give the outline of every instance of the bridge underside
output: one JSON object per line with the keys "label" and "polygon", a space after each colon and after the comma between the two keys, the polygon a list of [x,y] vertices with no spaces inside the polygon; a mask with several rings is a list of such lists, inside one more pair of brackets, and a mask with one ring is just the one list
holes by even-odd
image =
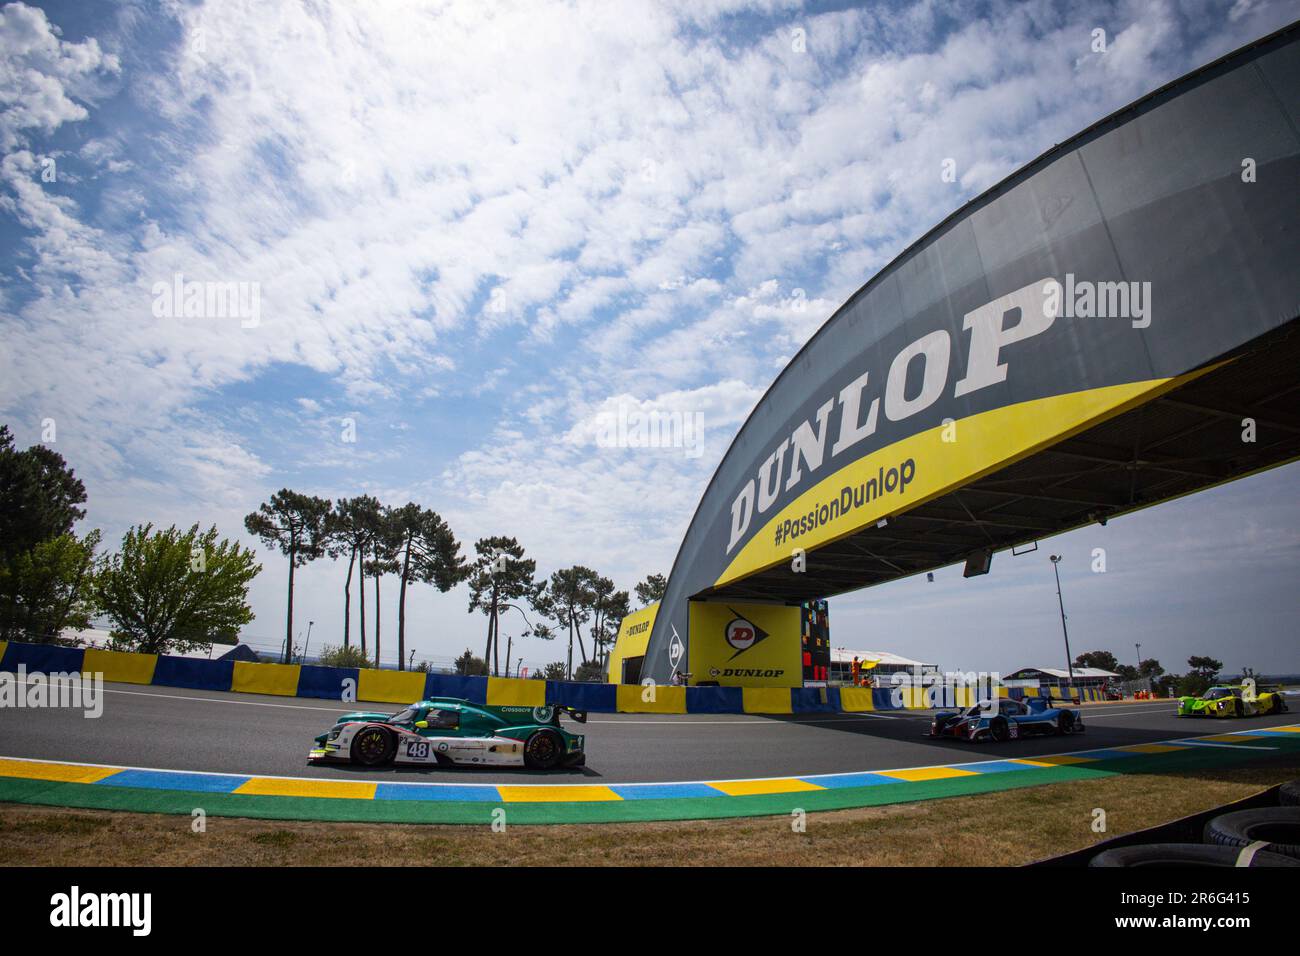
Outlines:
{"label": "bridge underside", "polygon": [[[1146,403],[951,492],[890,519],[885,527],[869,527],[809,553],[807,572],[795,573],[787,563],[693,597],[774,600],[792,603],[835,595],[960,562],[976,551],[1007,549],[1164,501],[1300,458],[1300,322],[1295,320],[1240,350],[1233,362]],[[1243,442],[1243,418],[1255,421],[1255,442]]]}

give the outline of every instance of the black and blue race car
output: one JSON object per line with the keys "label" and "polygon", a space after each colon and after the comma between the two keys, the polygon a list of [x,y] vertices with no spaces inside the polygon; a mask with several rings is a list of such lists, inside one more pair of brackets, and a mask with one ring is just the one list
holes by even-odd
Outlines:
{"label": "black and blue race car", "polygon": [[971,741],[989,740],[1000,742],[1035,735],[1064,735],[1084,732],[1083,712],[1077,708],[1063,708],[1054,705],[1067,701],[1038,697],[1022,701],[1008,698],[996,701],[984,701],[963,711],[935,713],[928,736],[938,738],[950,738]]}

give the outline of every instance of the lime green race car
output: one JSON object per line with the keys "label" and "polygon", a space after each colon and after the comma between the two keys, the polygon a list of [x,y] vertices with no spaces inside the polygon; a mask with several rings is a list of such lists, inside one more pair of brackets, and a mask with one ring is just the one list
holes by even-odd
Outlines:
{"label": "lime green race car", "polygon": [[586,713],[572,708],[549,705],[539,707],[486,705],[449,697],[419,701],[395,714],[356,712],[343,715],[329,731],[315,738],[316,746],[309,753],[309,763],[354,763],[366,766],[401,765],[452,766],[462,765],[516,767],[544,770],[585,764],[585,736],[569,732],[560,726],[560,713],[585,724]]}
{"label": "lime green race car", "polygon": [[1178,716],[1215,717],[1240,717],[1272,714],[1285,712],[1288,708],[1282,694],[1274,689],[1260,691],[1256,693],[1254,688],[1243,685],[1225,685],[1212,687],[1202,697],[1184,696],[1179,698]]}

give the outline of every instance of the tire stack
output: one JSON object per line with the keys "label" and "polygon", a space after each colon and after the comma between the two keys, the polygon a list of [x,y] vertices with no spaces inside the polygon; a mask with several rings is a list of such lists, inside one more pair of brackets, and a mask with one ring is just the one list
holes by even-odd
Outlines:
{"label": "tire stack", "polygon": [[1088,862],[1093,867],[1192,866],[1197,867],[1300,867],[1300,779],[1283,785],[1278,792],[1279,806],[1234,811],[1213,816],[1204,826],[1202,844],[1186,843],[1166,843],[1120,847],[1102,851]]}

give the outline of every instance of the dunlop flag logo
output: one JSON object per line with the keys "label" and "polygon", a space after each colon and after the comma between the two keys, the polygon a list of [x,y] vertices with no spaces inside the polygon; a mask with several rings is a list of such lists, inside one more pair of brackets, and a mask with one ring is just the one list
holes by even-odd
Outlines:
{"label": "dunlop flag logo", "polygon": [[770,634],[766,631],[744,618],[731,608],[732,613],[736,616],[726,625],[725,638],[728,644],[737,650],[729,660],[733,660],[742,653],[766,639]]}

